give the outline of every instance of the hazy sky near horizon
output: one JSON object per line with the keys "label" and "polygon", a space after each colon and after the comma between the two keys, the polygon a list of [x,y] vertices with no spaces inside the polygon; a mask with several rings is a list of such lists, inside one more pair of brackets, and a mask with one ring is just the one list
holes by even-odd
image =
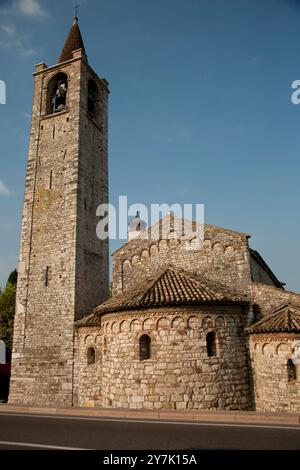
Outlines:
{"label": "hazy sky near horizon", "polygon": [[[300,291],[299,208],[299,185],[300,107],[291,103],[291,83],[300,78],[300,0],[80,0],[80,26],[90,63],[97,73],[109,81],[111,90],[109,117],[110,201],[116,204],[120,195],[127,195],[129,203],[204,203],[206,222],[251,234],[251,246],[259,251],[275,273],[292,290]],[[70,26],[74,12],[72,0],[0,0],[0,79],[7,83],[7,105],[0,105],[0,286],[4,285],[10,271],[17,266],[18,248],[31,114],[34,64],[44,61],[49,65],[56,64]],[[111,252],[124,242],[111,242]]]}

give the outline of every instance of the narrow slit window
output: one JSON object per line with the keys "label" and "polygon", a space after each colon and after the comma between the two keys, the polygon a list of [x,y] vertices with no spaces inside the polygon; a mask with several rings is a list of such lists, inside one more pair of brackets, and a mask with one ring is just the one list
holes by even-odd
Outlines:
{"label": "narrow slit window", "polygon": [[297,379],[296,368],[296,367],[292,359],[289,359],[287,363],[287,374],[288,382],[292,382],[296,380]]}
{"label": "narrow slit window", "polygon": [[143,335],[140,337],[139,344],[139,353],[140,361],[143,361],[151,358],[151,338],[147,335]]}
{"label": "narrow slit window", "polygon": [[87,351],[87,364],[90,365],[95,364],[96,360],[96,356],[95,349],[93,347],[89,347]]}
{"label": "narrow slit window", "polygon": [[45,276],[45,286],[47,287],[49,285],[50,275],[50,267],[48,266],[46,267]]}
{"label": "narrow slit window", "polygon": [[207,351],[207,355],[208,357],[212,357],[217,356],[217,348],[216,335],[214,331],[212,331],[207,334],[206,339]]}
{"label": "narrow slit window", "polygon": [[53,172],[51,169],[49,179],[49,189],[51,190],[53,186]]}

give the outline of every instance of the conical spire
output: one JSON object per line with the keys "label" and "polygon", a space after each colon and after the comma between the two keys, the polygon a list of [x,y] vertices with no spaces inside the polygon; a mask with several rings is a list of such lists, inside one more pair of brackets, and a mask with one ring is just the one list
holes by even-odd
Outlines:
{"label": "conical spire", "polygon": [[82,49],[85,53],[85,49],[78,22],[78,20],[77,16],[75,16],[69,33],[67,38],[63,49],[59,59],[59,63],[60,63],[64,62],[73,58],[73,51],[80,49]]}

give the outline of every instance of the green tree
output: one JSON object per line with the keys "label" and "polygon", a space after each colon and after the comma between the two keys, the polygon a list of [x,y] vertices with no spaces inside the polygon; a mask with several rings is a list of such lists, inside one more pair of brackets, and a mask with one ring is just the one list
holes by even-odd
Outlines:
{"label": "green tree", "polygon": [[17,283],[17,272],[16,270],[11,273],[9,277],[5,288],[0,294],[0,337],[5,343],[9,354],[11,352],[12,348],[13,330],[13,326],[15,311],[16,287]]}

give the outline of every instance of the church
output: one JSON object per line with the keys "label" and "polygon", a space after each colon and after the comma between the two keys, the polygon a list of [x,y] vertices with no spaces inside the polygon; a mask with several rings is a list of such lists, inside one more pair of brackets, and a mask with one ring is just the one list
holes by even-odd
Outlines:
{"label": "church", "polygon": [[34,73],[34,94],[21,235],[9,403],[26,405],[73,406],[138,409],[251,410],[266,412],[300,412],[300,294],[287,291],[260,255],[250,247],[248,234],[205,224],[203,244],[178,230],[179,220],[171,213],[160,221],[160,227],[167,230],[169,236],[152,240],[150,227],[146,229],[138,215],[129,225],[129,241],[113,254],[113,288],[109,298],[109,240],[100,240],[96,233],[98,205],[108,203],[108,107],[109,85],[106,79],[97,76],[88,61],[77,18],[75,18],[57,64],[49,67],[44,63],[37,64]]}

